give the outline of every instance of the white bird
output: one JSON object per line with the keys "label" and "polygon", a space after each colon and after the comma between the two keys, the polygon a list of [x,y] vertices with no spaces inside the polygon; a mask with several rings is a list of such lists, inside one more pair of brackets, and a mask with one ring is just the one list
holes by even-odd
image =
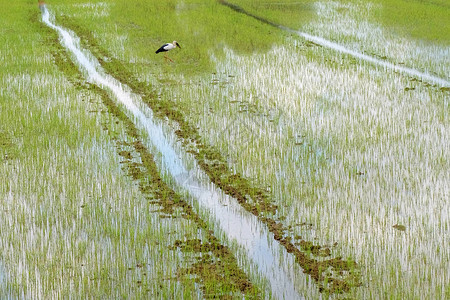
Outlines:
{"label": "white bird", "polygon": [[[156,54],[160,52],[166,52],[176,48],[177,47],[181,49],[181,46],[175,41],[172,42],[174,43],[167,43],[163,45],[155,52]],[[168,55],[166,53],[164,56],[165,59],[168,59],[173,62],[173,60],[166,56]]]}

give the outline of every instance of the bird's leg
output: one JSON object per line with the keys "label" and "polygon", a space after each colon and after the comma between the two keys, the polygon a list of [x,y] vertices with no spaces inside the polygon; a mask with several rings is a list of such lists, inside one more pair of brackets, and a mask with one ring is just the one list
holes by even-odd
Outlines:
{"label": "bird's leg", "polygon": [[172,62],[175,62],[166,55],[164,55],[164,59],[165,57],[166,61],[169,60]]}

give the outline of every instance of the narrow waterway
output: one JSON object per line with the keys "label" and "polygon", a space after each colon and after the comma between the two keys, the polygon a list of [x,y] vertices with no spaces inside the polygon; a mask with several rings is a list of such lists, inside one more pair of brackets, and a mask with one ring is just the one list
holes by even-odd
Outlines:
{"label": "narrow waterway", "polygon": [[149,142],[157,152],[164,170],[172,177],[178,186],[189,193],[201,209],[207,211],[213,218],[218,231],[225,233],[229,244],[234,243],[238,245],[257,268],[258,272],[269,281],[273,298],[284,299],[304,299],[295,288],[294,277],[307,276],[294,271],[295,259],[284,247],[277,242],[266,226],[253,215],[240,206],[236,200],[222,193],[220,189],[210,182],[204,182],[201,170],[187,168],[188,163],[182,159],[183,155],[177,151],[165,133],[168,129],[162,124],[153,118],[151,110],[143,104],[139,96],[130,92],[128,88],[111,76],[105,73],[99,63],[87,49],[82,49],[78,38],[72,33],[60,26],[56,25],[53,18],[45,5],[41,5],[43,22],[59,34],[61,43],[73,56],[76,63],[88,81],[111,93],[114,99],[123,106],[125,110],[132,114],[132,118],[138,127],[145,131],[149,138]]}
{"label": "narrow waterway", "polygon": [[450,87],[450,81],[444,79],[415,69],[397,65],[356,51],[347,48],[341,45],[323,38],[311,35],[307,33],[291,29],[283,26],[279,26],[279,28],[284,30],[298,35],[304,38],[309,41],[313,42],[324,47],[330,48],[338,52],[350,55],[357,59],[365,61],[381,67],[405,74],[444,87]]}

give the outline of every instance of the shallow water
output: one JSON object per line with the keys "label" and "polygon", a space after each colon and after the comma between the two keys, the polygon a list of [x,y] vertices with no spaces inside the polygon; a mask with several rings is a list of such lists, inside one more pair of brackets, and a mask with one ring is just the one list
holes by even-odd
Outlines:
{"label": "shallow water", "polygon": [[248,257],[257,267],[258,272],[268,280],[274,298],[285,299],[303,299],[295,288],[294,279],[296,275],[293,268],[296,264],[294,257],[287,252],[284,247],[274,240],[267,227],[254,216],[241,207],[235,199],[225,195],[213,183],[203,181],[202,171],[195,169],[188,169],[187,164],[177,152],[165,133],[167,127],[153,119],[151,110],[143,104],[139,97],[129,91],[118,81],[104,72],[95,58],[85,49],[81,48],[77,37],[62,27],[55,24],[47,8],[42,6],[42,20],[46,25],[58,32],[62,45],[73,54],[75,62],[86,76],[87,80],[112,93],[115,99],[125,107],[128,112],[132,114],[136,125],[147,133],[149,137],[149,141],[157,151],[164,169],[174,180],[177,185],[188,192],[198,204],[201,210],[206,210],[215,220],[216,229],[226,234],[229,243],[235,243],[240,246]]}

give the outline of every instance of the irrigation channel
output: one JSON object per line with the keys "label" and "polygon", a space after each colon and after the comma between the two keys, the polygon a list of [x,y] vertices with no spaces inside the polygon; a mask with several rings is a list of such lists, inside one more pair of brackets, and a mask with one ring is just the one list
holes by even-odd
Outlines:
{"label": "irrigation channel", "polygon": [[117,101],[132,115],[137,126],[146,132],[150,140],[148,141],[157,151],[161,158],[163,171],[168,173],[179,187],[186,191],[197,201],[200,208],[209,212],[213,218],[219,230],[225,233],[229,242],[235,243],[243,249],[249,259],[257,266],[258,272],[268,280],[274,298],[283,299],[304,299],[295,288],[294,280],[298,272],[294,271],[295,259],[279,242],[275,240],[274,236],[258,218],[244,209],[236,200],[222,193],[220,189],[210,182],[204,182],[201,170],[195,169],[188,169],[187,164],[176,150],[169,138],[165,126],[154,119],[152,111],[142,103],[139,96],[128,91],[127,87],[104,71],[94,56],[86,49],[82,49],[77,36],[62,27],[55,24],[54,19],[44,4],[41,8],[43,22],[59,34],[61,44],[72,53],[80,69],[87,77],[88,81],[112,93]]}
{"label": "irrigation channel", "polygon": [[307,40],[321,46],[332,49],[338,52],[349,55],[357,59],[365,61],[381,67],[405,74],[443,87],[450,87],[450,81],[418,70],[393,64],[389,62],[349,49],[341,45],[323,38],[316,36],[275,23],[261,17],[253,14],[236,5],[223,0],[218,0],[221,4],[226,6],[237,12],[241,13],[284,31],[292,33],[302,37]]}

